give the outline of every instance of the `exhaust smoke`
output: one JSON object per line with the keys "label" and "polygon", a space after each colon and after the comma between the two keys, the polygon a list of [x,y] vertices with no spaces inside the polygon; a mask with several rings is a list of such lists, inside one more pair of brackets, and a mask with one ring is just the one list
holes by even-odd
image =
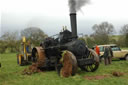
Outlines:
{"label": "exhaust smoke", "polygon": [[81,10],[81,7],[88,3],[89,3],[90,0],[69,0],[69,5],[70,13],[75,13],[80,10]]}
{"label": "exhaust smoke", "polygon": [[70,14],[71,28],[72,32],[72,36],[73,38],[77,38],[77,23],[76,12],[78,11],[82,9],[80,8],[89,2],[89,0],[69,0],[69,4]]}

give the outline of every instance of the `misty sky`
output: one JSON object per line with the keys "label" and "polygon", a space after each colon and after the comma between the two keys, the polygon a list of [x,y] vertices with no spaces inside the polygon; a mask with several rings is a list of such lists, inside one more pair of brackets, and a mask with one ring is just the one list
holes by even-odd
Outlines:
{"label": "misty sky", "polygon": [[[69,13],[68,0],[1,0],[0,3],[1,12],[0,13],[0,34],[1,34],[8,31],[19,31],[24,29],[28,27],[38,27],[42,29],[43,31],[49,35],[53,35],[61,31],[62,27],[63,26],[67,26],[70,31],[70,22]],[[128,10],[127,12],[128,4],[128,0],[91,0],[89,4],[85,5],[81,10],[77,12],[77,17],[78,33],[89,34],[93,33],[92,32],[92,26],[95,24],[99,24],[104,21],[108,21],[108,22],[113,24],[116,30],[116,34],[119,33],[119,29],[125,24],[128,24]]]}

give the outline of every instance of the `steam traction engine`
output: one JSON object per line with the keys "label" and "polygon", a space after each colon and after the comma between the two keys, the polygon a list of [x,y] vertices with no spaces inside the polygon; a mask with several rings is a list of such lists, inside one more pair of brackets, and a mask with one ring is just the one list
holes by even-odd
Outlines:
{"label": "steam traction engine", "polygon": [[48,69],[53,67],[54,69],[54,66],[59,74],[60,74],[62,69],[64,66],[64,64],[62,63],[60,63],[60,61],[65,62],[63,58],[64,51],[65,52],[67,52],[73,55],[70,56],[71,61],[72,59],[71,65],[72,63],[72,75],[74,75],[78,66],[79,67],[82,68],[80,69],[88,72],[93,72],[98,69],[99,63],[99,59],[96,53],[92,50],[88,48],[87,47],[84,41],[78,39],[77,34],[77,30],[76,17],[76,13],[72,13],[71,15],[70,13],[70,16],[72,32],[71,32],[67,30],[63,30],[63,32],[60,32],[58,37],[56,39],[54,38],[50,38],[50,37],[45,39],[43,43],[41,43],[41,47],[37,47],[33,48],[32,53],[33,61],[40,61],[43,51],[44,52],[46,57],[45,58],[43,62],[43,65],[38,66],[41,68],[48,68]]}

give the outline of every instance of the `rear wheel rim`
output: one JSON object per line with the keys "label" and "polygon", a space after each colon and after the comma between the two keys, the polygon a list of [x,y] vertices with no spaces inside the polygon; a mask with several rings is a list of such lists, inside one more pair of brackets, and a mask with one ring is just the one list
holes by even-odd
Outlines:
{"label": "rear wheel rim", "polygon": [[[81,69],[87,72],[92,72],[96,71],[99,66],[99,62],[94,60],[94,63],[89,65],[83,66],[82,65]],[[90,50],[90,54],[89,54],[88,58],[90,58],[94,59],[94,57],[98,56],[93,53],[95,51]]]}

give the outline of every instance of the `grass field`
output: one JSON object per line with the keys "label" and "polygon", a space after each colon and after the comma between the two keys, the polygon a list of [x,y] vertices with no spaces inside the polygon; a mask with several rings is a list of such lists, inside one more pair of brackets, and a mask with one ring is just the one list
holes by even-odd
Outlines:
{"label": "grass field", "polygon": [[123,50],[128,50],[128,48],[120,48]]}
{"label": "grass field", "polygon": [[[0,60],[2,64],[2,68],[0,68],[0,85],[128,85],[128,61],[113,61],[111,65],[106,66],[105,67],[103,63],[101,63],[99,69],[95,72],[86,72],[79,70],[76,75],[68,78],[63,78],[59,77],[55,71],[50,71],[38,73],[31,75],[23,75],[21,74],[24,68],[26,68],[29,66],[24,66],[22,67],[17,65],[16,56],[16,54],[0,54],[0,58],[1,57],[3,58]],[[83,78],[86,76],[94,76],[97,75],[109,75],[109,76],[103,79],[97,80],[90,80]],[[119,77],[115,77],[110,74],[114,71],[119,71],[124,73],[124,75]]]}

